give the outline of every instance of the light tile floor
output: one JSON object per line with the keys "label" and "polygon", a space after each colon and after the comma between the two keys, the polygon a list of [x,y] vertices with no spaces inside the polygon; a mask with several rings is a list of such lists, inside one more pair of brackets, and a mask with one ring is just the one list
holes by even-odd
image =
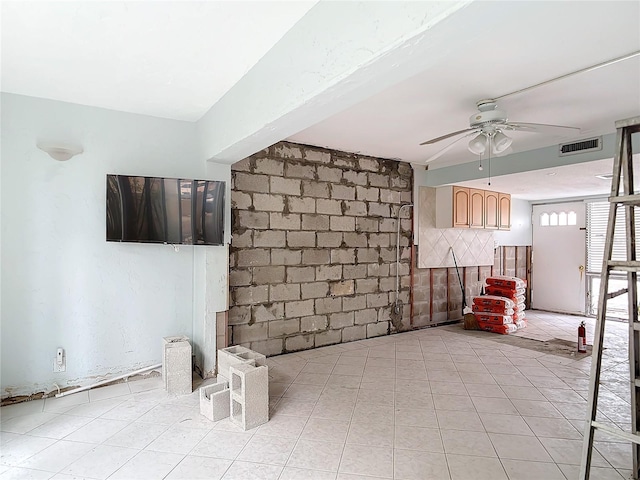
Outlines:
{"label": "light tile floor", "polygon": [[[95,389],[57,399],[51,398],[1,408],[0,479],[158,479],[331,480],[384,479],[573,480],[578,476],[591,358],[587,357],[564,358],[512,346],[504,337],[484,332],[464,332],[459,325],[450,325],[269,358],[271,421],[246,433],[224,420],[213,424],[199,414],[197,391],[185,397],[169,397],[155,378]],[[600,420],[630,429],[626,324],[610,321],[607,326]],[[631,465],[631,447],[610,437],[598,436],[591,477],[603,480],[629,478]],[[517,334],[538,339],[562,338],[575,341],[580,317],[530,311],[528,328]],[[593,319],[587,319],[589,334],[593,333]]]}

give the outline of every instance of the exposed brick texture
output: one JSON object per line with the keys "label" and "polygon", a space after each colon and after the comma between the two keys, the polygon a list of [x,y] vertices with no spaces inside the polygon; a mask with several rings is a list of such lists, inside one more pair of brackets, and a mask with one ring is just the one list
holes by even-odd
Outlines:
{"label": "exposed brick texture", "polygon": [[[409,307],[401,313],[401,325],[391,317],[395,300],[395,256],[397,215],[400,204],[412,202],[413,169],[406,163],[281,142],[235,164],[232,168],[232,239],[230,265],[230,300],[229,323],[232,333],[231,344],[242,344],[267,356],[383,335],[409,326]],[[401,235],[400,299],[407,306],[409,298],[412,225],[409,208],[402,214]]]}

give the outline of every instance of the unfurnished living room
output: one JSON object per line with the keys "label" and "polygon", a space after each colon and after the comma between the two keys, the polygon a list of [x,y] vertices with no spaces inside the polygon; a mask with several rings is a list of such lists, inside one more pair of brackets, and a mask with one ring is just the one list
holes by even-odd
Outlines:
{"label": "unfurnished living room", "polygon": [[90,1],[1,1],[0,325],[1,344],[0,479],[447,480],[637,480],[640,472],[640,324],[638,320],[635,190],[640,131],[640,3],[636,1]]}

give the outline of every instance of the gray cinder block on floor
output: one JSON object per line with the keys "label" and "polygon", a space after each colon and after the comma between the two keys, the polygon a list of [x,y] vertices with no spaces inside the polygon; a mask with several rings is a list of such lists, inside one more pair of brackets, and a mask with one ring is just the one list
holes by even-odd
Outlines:
{"label": "gray cinder block on floor", "polygon": [[253,366],[245,363],[231,366],[229,370],[231,375],[230,384],[231,389],[230,402],[230,418],[231,422],[246,430],[252,429],[269,421],[268,366]]}
{"label": "gray cinder block on floor", "polygon": [[266,356],[253,351],[245,347],[239,346],[233,346],[218,350],[218,375],[230,380],[229,368],[234,365],[247,364],[254,366],[258,366],[265,365],[266,361]]}
{"label": "gray cinder block on floor", "polygon": [[200,413],[211,421],[218,421],[230,416],[230,391],[228,382],[220,377],[215,384],[210,385],[200,388]]}
{"label": "gray cinder block on floor", "polygon": [[165,389],[169,394],[176,395],[184,395],[192,393],[192,361],[191,346],[189,342],[189,338],[185,336],[172,336],[170,337],[163,337],[163,377]]}

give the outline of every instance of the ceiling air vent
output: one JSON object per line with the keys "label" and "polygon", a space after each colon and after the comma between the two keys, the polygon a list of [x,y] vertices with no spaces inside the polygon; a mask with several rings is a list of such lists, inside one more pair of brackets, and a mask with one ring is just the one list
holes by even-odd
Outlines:
{"label": "ceiling air vent", "polygon": [[577,142],[561,144],[559,146],[559,156],[563,156],[572,155],[580,153],[584,153],[592,151],[602,150],[602,137],[595,137],[588,139],[582,140]]}

